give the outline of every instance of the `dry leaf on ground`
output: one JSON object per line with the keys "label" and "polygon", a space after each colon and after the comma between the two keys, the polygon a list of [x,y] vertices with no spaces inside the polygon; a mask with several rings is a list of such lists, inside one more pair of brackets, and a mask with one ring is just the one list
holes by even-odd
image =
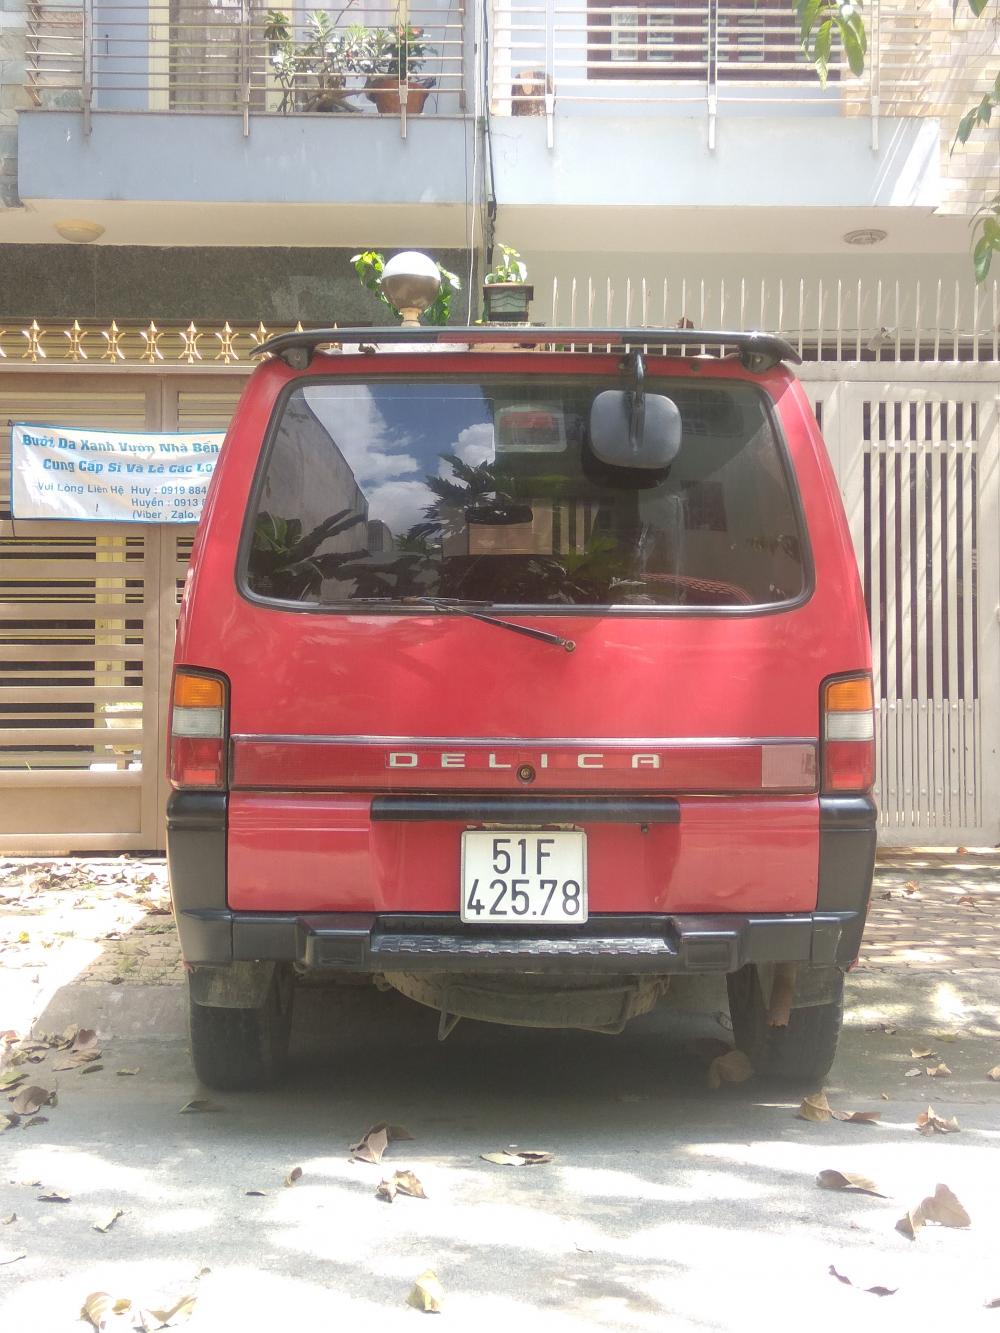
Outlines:
{"label": "dry leaf on ground", "polygon": [[894,1295],[899,1288],[890,1288],[883,1285],[859,1286],[848,1276],[839,1272],[833,1264],[830,1264],[828,1272],[843,1284],[880,1296]]}
{"label": "dry leaf on ground", "polygon": [[742,1050],[734,1049],[713,1059],[708,1069],[708,1085],[711,1090],[718,1090],[723,1082],[737,1084],[743,1083],[753,1076],[753,1068],[748,1057]]}
{"label": "dry leaf on ground", "polygon": [[109,1323],[121,1325],[115,1317],[131,1309],[131,1301],[125,1298],[115,1299],[108,1292],[99,1291],[91,1293],[86,1299],[80,1313],[80,1318],[86,1318],[96,1330],[105,1330]]}
{"label": "dry leaf on ground", "polygon": [[918,1047],[916,1048],[911,1048],[910,1054],[912,1059],[922,1060],[927,1059],[933,1059],[937,1058],[937,1052],[930,1048],[924,1047]]}
{"label": "dry leaf on ground", "polygon": [[213,1113],[225,1111],[224,1106],[209,1099],[193,1099],[180,1108],[179,1114],[202,1113]]}
{"label": "dry leaf on ground", "polygon": [[1000,1065],[997,1065],[988,1071],[987,1078],[992,1081],[1000,1082]]}
{"label": "dry leaf on ground", "polygon": [[952,1072],[948,1066],[943,1062],[935,1067],[927,1067],[926,1071],[928,1075],[933,1078],[939,1078],[950,1077]]}
{"label": "dry leaf on ground", "polygon": [[106,1234],[114,1225],[118,1219],[123,1215],[125,1210],[118,1208],[114,1208],[103,1217],[92,1224],[94,1230]]}
{"label": "dry leaf on ground", "polygon": [[9,1091],[20,1085],[28,1077],[25,1073],[15,1070],[9,1070],[0,1075],[0,1090]]}
{"label": "dry leaf on ground", "polygon": [[923,1074],[924,1070],[917,1068],[912,1068],[904,1073],[904,1078],[913,1078]]}
{"label": "dry leaf on ground", "polygon": [[5,1226],[13,1223],[17,1220],[17,1216],[16,1212],[12,1212],[0,1219],[0,1224]]}
{"label": "dry leaf on ground", "polygon": [[836,1120],[846,1123],[873,1124],[879,1121],[882,1113],[874,1111],[851,1111],[835,1110],[831,1113]]}
{"label": "dry leaf on ground", "polygon": [[903,887],[903,894],[907,897],[922,897],[920,891],[920,887],[918,882],[914,880],[910,880],[905,883]]}
{"label": "dry leaf on ground", "polygon": [[26,1252],[22,1251],[14,1251],[0,1250],[0,1266],[4,1266],[18,1261],[26,1257]]}
{"label": "dry leaf on ground", "polygon": [[387,1122],[378,1122],[367,1130],[358,1142],[351,1145],[350,1150],[356,1159],[378,1165],[388,1145],[395,1141],[412,1141],[414,1137],[404,1126]]}
{"label": "dry leaf on ground", "polygon": [[968,1228],[971,1224],[971,1219],[963,1206],[949,1187],[943,1184],[937,1184],[934,1195],[923,1199],[916,1208],[909,1211],[896,1223],[896,1229],[909,1238],[914,1240],[921,1226],[926,1222],[933,1222],[950,1228]]}
{"label": "dry leaf on ground", "polygon": [[32,1085],[23,1089],[11,1099],[12,1108],[17,1114],[34,1115],[43,1105],[56,1105],[56,1093],[38,1085]]}
{"label": "dry leaf on ground", "polygon": [[429,1313],[436,1313],[441,1311],[444,1301],[444,1292],[440,1282],[433,1270],[427,1269],[417,1279],[407,1299],[407,1304],[419,1310]]}
{"label": "dry leaf on ground", "polygon": [[37,1196],[38,1201],[60,1203],[71,1201],[71,1197],[59,1191],[52,1190]]}
{"label": "dry leaf on ground", "polygon": [[283,1182],[285,1187],[291,1187],[302,1177],[303,1173],[301,1166],[295,1166],[288,1174]]}
{"label": "dry leaf on ground", "polygon": [[397,1190],[397,1184],[395,1178],[383,1178],[377,1186],[375,1193],[377,1198],[386,1202],[393,1203]]}
{"label": "dry leaf on ground", "polygon": [[244,1192],[246,1197],[264,1197],[267,1195],[265,1191],[257,1189],[249,1189]]}
{"label": "dry leaf on ground", "polygon": [[979,911],[984,911],[979,905],[977,898],[970,894],[964,894],[958,897],[957,902],[960,905],[967,906]]}
{"label": "dry leaf on ground", "polygon": [[195,1295],[189,1293],[180,1298],[169,1310],[163,1310],[155,1309],[142,1311],[140,1328],[147,1331],[162,1328],[189,1318],[192,1313],[197,1300]]}
{"label": "dry leaf on ground", "polygon": [[830,1120],[834,1114],[825,1093],[821,1091],[803,1099],[796,1113],[797,1117],[812,1122],[824,1122]]}
{"label": "dry leaf on ground", "polygon": [[518,1166],[549,1163],[553,1158],[553,1154],[548,1151],[508,1149],[494,1152],[480,1154],[481,1159],[496,1164]]}
{"label": "dry leaf on ground", "polygon": [[915,1124],[917,1131],[926,1136],[938,1133],[946,1134],[961,1131],[956,1117],[947,1120],[937,1115],[932,1107],[928,1106],[927,1110],[918,1114]]}
{"label": "dry leaf on ground", "polygon": [[99,1062],[94,1063],[88,1063],[81,1066],[80,1069],[81,1074],[89,1074],[103,1071],[104,1066]]}
{"label": "dry leaf on ground", "polygon": [[117,1076],[132,1076],[137,1075],[140,1071],[140,1067],[134,1067],[130,1068],[121,1068],[116,1071]]}
{"label": "dry leaf on ground", "polygon": [[888,1197],[868,1178],[857,1174],[847,1173],[832,1169],[827,1169],[819,1172],[816,1178],[817,1185],[826,1189],[865,1193],[879,1197]]}

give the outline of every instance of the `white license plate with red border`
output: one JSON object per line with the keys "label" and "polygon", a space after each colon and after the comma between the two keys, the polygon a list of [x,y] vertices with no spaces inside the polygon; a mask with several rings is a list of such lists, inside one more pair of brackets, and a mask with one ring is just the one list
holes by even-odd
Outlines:
{"label": "white license plate with red border", "polygon": [[462,878],[461,921],[470,924],[518,923],[538,925],[550,922],[580,924],[587,920],[586,834],[582,831],[468,830],[462,834]]}

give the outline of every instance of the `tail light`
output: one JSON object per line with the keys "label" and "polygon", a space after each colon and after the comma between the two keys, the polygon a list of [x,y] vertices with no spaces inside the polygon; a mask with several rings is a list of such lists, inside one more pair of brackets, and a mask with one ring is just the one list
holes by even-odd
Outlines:
{"label": "tail light", "polygon": [[174,673],[170,727],[169,766],[170,783],[176,788],[224,789],[227,781],[226,762],[227,736],[227,688],[224,678],[204,673],[180,669]]}
{"label": "tail light", "polygon": [[826,681],[822,688],[823,734],[823,792],[868,792],[875,783],[875,753],[872,679],[867,673]]}

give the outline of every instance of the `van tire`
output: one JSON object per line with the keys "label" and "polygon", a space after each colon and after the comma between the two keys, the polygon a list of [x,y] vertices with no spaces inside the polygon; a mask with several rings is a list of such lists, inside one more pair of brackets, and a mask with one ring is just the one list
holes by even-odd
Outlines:
{"label": "van tire", "polygon": [[203,1004],[189,996],[190,1043],[194,1068],[200,1083],[218,1090],[256,1089],[273,1085],[286,1069],[290,1037],[294,990],[292,978],[286,969],[275,968],[263,1004],[251,1008],[221,1007]]}
{"label": "van tire", "polygon": [[757,966],[747,965],[726,977],[735,1045],[748,1056],[755,1072],[759,1075],[789,1082],[816,1083],[828,1073],[836,1056],[843,1018],[843,973],[836,971],[832,979],[833,999],[825,1003],[792,1008],[787,1027],[770,1027],[767,1021],[767,1011]]}

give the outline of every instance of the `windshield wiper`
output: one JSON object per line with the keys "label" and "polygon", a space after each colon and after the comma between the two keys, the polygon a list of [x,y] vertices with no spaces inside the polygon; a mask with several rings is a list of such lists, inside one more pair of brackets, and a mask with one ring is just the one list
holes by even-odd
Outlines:
{"label": "windshield wiper", "polygon": [[398,598],[387,598],[371,597],[351,598],[350,602],[426,606],[439,613],[463,615],[494,626],[563,648],[566,652],[573,652],[577,646],[574,641],[549,632],[517,624],[486,614],[474,608],[489,606],[490,602],[466,599],[426,596],[406,596]]}

